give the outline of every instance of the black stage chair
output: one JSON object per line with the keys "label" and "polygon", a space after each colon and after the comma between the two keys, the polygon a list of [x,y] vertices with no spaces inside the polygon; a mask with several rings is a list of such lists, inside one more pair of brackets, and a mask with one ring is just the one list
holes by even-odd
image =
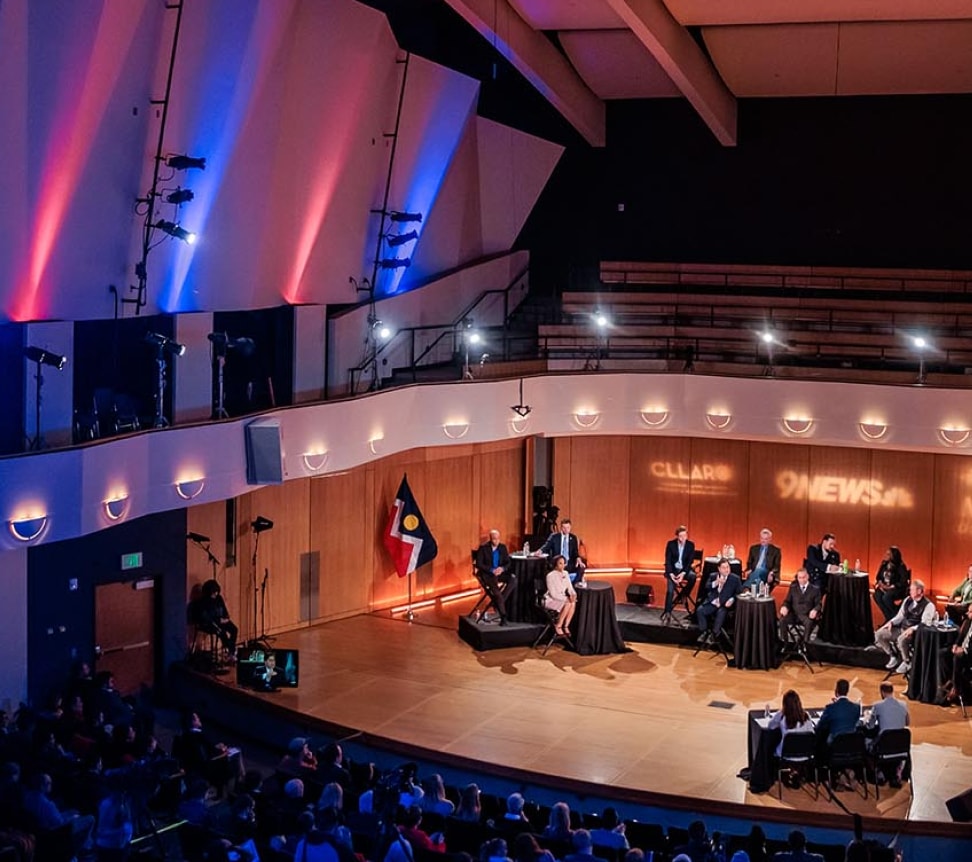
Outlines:
{"label": "black stage chair", "polygon": [[871,753],[871,759],[875,775],[875,796],[879,801],[879,786],[877,780],[877,772],[879,768],[887,778],[889,772],[884,767],[888,765],[897,772],[898,765],[903,764],[903,778],[908,781],[912,797],[914,796],[913,783],[910,767],[911,731],[907,728],[882,731],[876,738]]}
{"label": "black stage chair", "polygon": [[471,550],[471,558],[473,573],[483,592],[483,593],[468,615],[470,619],[475,620],[482,618],[485,621],[490,610],[496,611],[496,607],[495,598],[491,586],[485,582],[476,565],[476,558],[478,549]]}
{"label": "black stage chair", "polygon": [[832,789],[834,784],[834,774],[854,770],[855,777],[860,776],[864,799],[868,799],[868,787],[866,775],[866,743],[864,735],[856,731],[836,735],[832,741],[827,761]]}
{"label": "black stage chair", "polygon": [[786,734],[783,738],[781,753],[777,766],[778,797],[782,800],[783,776],[785,772],[797,774],[803,776],[805,780],[812,780],[814,787],[814,799],[819,798],[819,780],[817,775],[815,755],[816,743],[816,735],[812,732],[796,732]]}
{"label": "black stage chair", "polygon": [[533,649],[537,649],[543,643],[542,655],[545,656],[550,647],[559,639],[568,647],[575,649],[569,634],[560,635],[556,631],[556,624],[559,616],[559,612],[546,607],[544,601],[545,591],[541,592],[539,588],[535,598],[536,606],[546,621],[546,625],[533,644]]}
{"label": "black stage chair", "polygon": [[[694,616],[697,605],[696,600],[691,596],[692,588],[697,586],[702,576],[702,571],[704,556],[703,550],[699,549],[694,552],[690,568],[696,577],[691,586],[686,583],[674,593],[672,605],[673,613],[662,613],[661,618],[666,624],[675,623],[684,628],[688,626]],[[674,610],[680,606],[684,609],[686,616],[681,620],[674,618]],[[668,587],[666,574],[666,592]]]}
{"label": "black stage chair", "polygon": [[[782,662],[791,659],[801,659],[813,675],[814,670],[807,654],[807,646],[810,634],[819,623],[820,619],[819,614],[817,619],[812,621],[812,626],[808,628],[803,622],[794,622],[787,626],[780,624],[781,650],[780,657]],[[784,638],[784,633],[790,636]]]}

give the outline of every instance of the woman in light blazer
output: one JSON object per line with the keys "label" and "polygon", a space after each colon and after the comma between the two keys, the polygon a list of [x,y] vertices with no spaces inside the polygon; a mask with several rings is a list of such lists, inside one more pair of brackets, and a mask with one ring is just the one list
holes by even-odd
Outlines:
{"label": "woman in light blazer", "polygon": [[566,570],[566,559],[561,555],[557,555],[553,561],[554,566],[546,577],[547,590],[544,599],[544,606],[548,609],[558,612],[555,630],[558,635],[566,635],[568,627],[576,609],[577,594],[570,580],[569,574]]}

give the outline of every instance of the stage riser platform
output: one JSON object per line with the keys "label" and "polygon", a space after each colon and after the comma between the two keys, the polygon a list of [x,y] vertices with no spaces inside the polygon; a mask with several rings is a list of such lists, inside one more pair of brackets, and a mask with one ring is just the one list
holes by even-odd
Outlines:
{"label": "stage riser platform", "polygon": [[497,649],[532,646],[546,627],[542,624],[520,623],[510,623],[504,627],[495,622],[486,623],[472,619],[464,615],[459,617],[458,628],[459,637],[477,651],[487,651]]}

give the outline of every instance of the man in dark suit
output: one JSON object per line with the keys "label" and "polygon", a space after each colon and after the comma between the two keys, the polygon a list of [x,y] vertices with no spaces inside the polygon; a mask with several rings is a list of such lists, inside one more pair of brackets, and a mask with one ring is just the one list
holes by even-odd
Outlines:
{"label": "man in dark suit", "polygon": [[838,679],[835,688],[835,695],[831,703],[826,706],[817,724],[816,731],[819,740],[824,741],[829,745],[837,735],[857,731],[861,716],[860,705],[851,701],[848,697],[850,685],[847,679]]}
{"label": "man in dark suit", "polygon": [[500,625],[506,625],[508,621],[507,614],[507,605],[516,590],[516,578],[510,567],[510,558],[507,546],[500,541],[500,532],[494,529],[489,531],[489,540],[478,547],[475,564],[478,576],[491,599],[500,617]]}
{"label": "man in dark suit", "polygon": [[790,585],[787,596],[780,609],[780,640],[793,642],[795,638],[792,627],[796,625],[802,625],[804,629],[803,640],[808,640],[819,619],[822,601],[821,590],[811,582],[807,569],[802,568],[797,571],[794,581]]}
{"label": "man in dark suit", "polygon": [[956,642],[947,649],[952,662],[952,670],[950,679],[946,682],[944,695],[946,703],[957,703],[964,694],[965,683],[964,678],[967,669],[972,663],[972,604],[970,604],[960,628]]}
{"label": "man in dark suit", "polygon": [[665,555],[666,594],[663,617],[671,619],[675,597],[690,594],[697,577],[692,567],[695,550],[695,544],[687,538],[688,532],[687,527],[680,525],[675,529],[675,537],[666,544]]}
{"label": "man in dark suit", "polygon": [[743,590],[739,577],[731,573],[729,560],[722,558],[719,562],[717,571],[707,587],[696,613],[700,633],[699,642],[703,643],[711,637],[719,639],[729,608],[734,604],[736,596]]}
{"label": "man in dark suit", "polygon": [[580,540],[571,532],[572,526],[570,518],[563,518],[561,522],[559,532],[553,533],[549,536],[538,553],[547,555],[550,560],[559,555],[565,556],[566,564],[566,571],[571,575],[571,581],[575,584],[583,580],[586,562],[580,555]]}
{"label": "man in dark suit", "polygon": [[826,593],[829,574],[837,570],[840,564],[840,554],[835,550],[836,539],[834,533],[825,533],[820,544],[813,544],[808,546],[804,567],[809,574],[811,583],[820,588],[822,593]]}
{"label": "man in dark suit", "polygon": [[760,532],[760,541],[750,547],[744,572],[744,585],[748,587],[755,583],[766,583],[771,591],[778,582],[781,565],[781,550],[771,542],[773,532],[767,528],[763,528]]}

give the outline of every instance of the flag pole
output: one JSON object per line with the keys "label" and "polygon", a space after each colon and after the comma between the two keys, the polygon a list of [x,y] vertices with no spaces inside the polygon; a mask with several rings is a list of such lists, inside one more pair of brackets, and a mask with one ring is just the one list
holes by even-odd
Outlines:
{"label": "flag pole", "polygon": [[403,618],[409,622],[413,621],[415,615],[412,610],[412,580],[414,571],[410,571],[408,574],[408,600],[407,602],[408,606]]}

